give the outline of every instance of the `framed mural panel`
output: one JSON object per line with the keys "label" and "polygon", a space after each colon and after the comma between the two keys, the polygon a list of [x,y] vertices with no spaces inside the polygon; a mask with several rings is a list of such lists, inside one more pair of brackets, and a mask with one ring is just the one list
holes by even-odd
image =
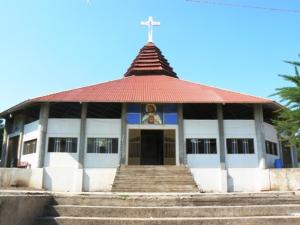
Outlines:
{"label": "framed mural panel", "polygon": [[178,122],[177,105],[175,104],[156,104],[150,103],[148,104],[129,104],[127,110],[127,123],[130,124],[151,124],[155,125],[170,124],[177,124]]}

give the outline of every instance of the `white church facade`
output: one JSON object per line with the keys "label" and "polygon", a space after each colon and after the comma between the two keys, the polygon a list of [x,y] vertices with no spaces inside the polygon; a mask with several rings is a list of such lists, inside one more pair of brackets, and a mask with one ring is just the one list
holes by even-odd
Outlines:
{"label": "white church facade", "polygon": [[248,191],[258,191],[269,190],[266,169],[273,168],[276,159],[282,159],[282,147],[278,139],[278,135],[271,122],[280,105],[268,99],[252,96],[186,81],[180,80],[160,51],[152,42],[148,42],[140,51],[123,78],[90,86],[48,95],[28,100],[1,113],[6,122],[1,163],[3,167],[27,167],[40,185],[47,190],[60,191],[111,191],[118,168],[122,165],[178,166],[183,165],[189,169],[200,191],[209,192]]}

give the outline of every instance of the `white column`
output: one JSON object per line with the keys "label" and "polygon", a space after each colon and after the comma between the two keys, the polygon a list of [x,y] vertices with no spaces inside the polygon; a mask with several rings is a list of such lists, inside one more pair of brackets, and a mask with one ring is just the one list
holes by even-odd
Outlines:
{"label": "white column", "polygon": [[221,168],[224,169],[226,169],[226,159],[225,146],[224,131],[224,127],[223,110],[223,106],[220,104],[218,104],[217,107],[217,111],[218,125],[219,143],[218,148],[219,146],[220,160]]}
{"label": "white column", "polygon": [[254,115],[255,125],[257,149],[256,149],[258,157],[259,167],[259,168],[264,169],[266,168],[266,156],[265,137],[264,124],[263,111],[263,107],[261,104],[257,104],[255,105],[254,106]]}
{"label": "white column", "polygon": [[87,103],[82,103],[81,108],[81,117],[80,132],[79,149],[79,169],[84,168],[84,158],[85,154],[86,136],[86,126],[87,108]]}
{"label": "white column", "polygon": [[9,138],[8,133],[8,128],[9,124],[8,120],[6,120],[4,129],[3,138],[3,143],[1,143],[2,145],[2,153],[1,158],[0,167],[6,167],[7,165],[6,161],[7,159],[8,143]]}
{"label": "white column", "polygon": [[298,168],[298,161],[297,148],[294,146],[293,145],[290,149],[291,159],[293,169],[294,168]]}
{"label": "white column", "polygon": [[46,146],[46,138],[48,121],[49,111],[49,103],[41,103],[40,111],[38,129],[39,127],[39,133],[37,141],[37,152],[36,150],[38,157],[38,167],[41,168],[44,166],[44,162],[45,152],[47,151]]}
{"label": "white column", "polygon": [[179,155],[179,163],[182,164],[187,164],[187,156],[185,148],[184,130],[183,119],[183,106],[182,104],[178,104],[177,106],[178,108],[178,131]]}
{"label": "white column", "polygon": [[24,131],[25,115],[22,115],[20,119],[19,134],[18,152],[17,154],[18,162],[20,162],[23,146],[23,141]]}
{"label": "white column", "polygon": [[224,125],[223,110],[223,106],[220,104],[218,104],[217,107],[217,112],[218,126],[218,130],[219,142],[218,149],[220,157],[220,191],[222,192],[226,192],[228,191],[227,178],[228,174],[227,176],[226,159],[225,145],[224,130]]}
{"label": "white column", "polygon": [[124,103],[122,104],[121,121],[121,132],[120,149],[120,164],[126,164],[126,155],[127,155],[126,151],[127,147],[126,148],[127,142],[127,107],[126,103]]}

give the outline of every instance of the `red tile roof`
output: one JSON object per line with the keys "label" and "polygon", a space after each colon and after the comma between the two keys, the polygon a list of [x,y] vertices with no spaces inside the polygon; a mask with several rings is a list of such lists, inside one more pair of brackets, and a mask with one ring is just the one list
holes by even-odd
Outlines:
{"label": "red tile roof", "polygon": [[132,102],[141,103],[145,102],[162,103],[271,103],[273,100],[248,95],[199,84],[181,80],[173,77],[162,75],[152,75],[150,76],[129,76],[116,80],[76,89],[53,94],[33,99],[30,101],[37,102],[128,102],[126,103]]}

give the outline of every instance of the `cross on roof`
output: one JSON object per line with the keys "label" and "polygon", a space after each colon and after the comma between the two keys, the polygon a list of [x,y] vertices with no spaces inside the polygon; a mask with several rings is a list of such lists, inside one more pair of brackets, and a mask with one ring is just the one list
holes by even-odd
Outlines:
{"label": "cross on roof", "polygon": [[160,26],[160,22],[156,21],[154,21],[152,16],[149,16],[148,21],[143,21],[142,20],[141,25],[146,26],[148,26],[148,42],[153,42],[153,26]]}

